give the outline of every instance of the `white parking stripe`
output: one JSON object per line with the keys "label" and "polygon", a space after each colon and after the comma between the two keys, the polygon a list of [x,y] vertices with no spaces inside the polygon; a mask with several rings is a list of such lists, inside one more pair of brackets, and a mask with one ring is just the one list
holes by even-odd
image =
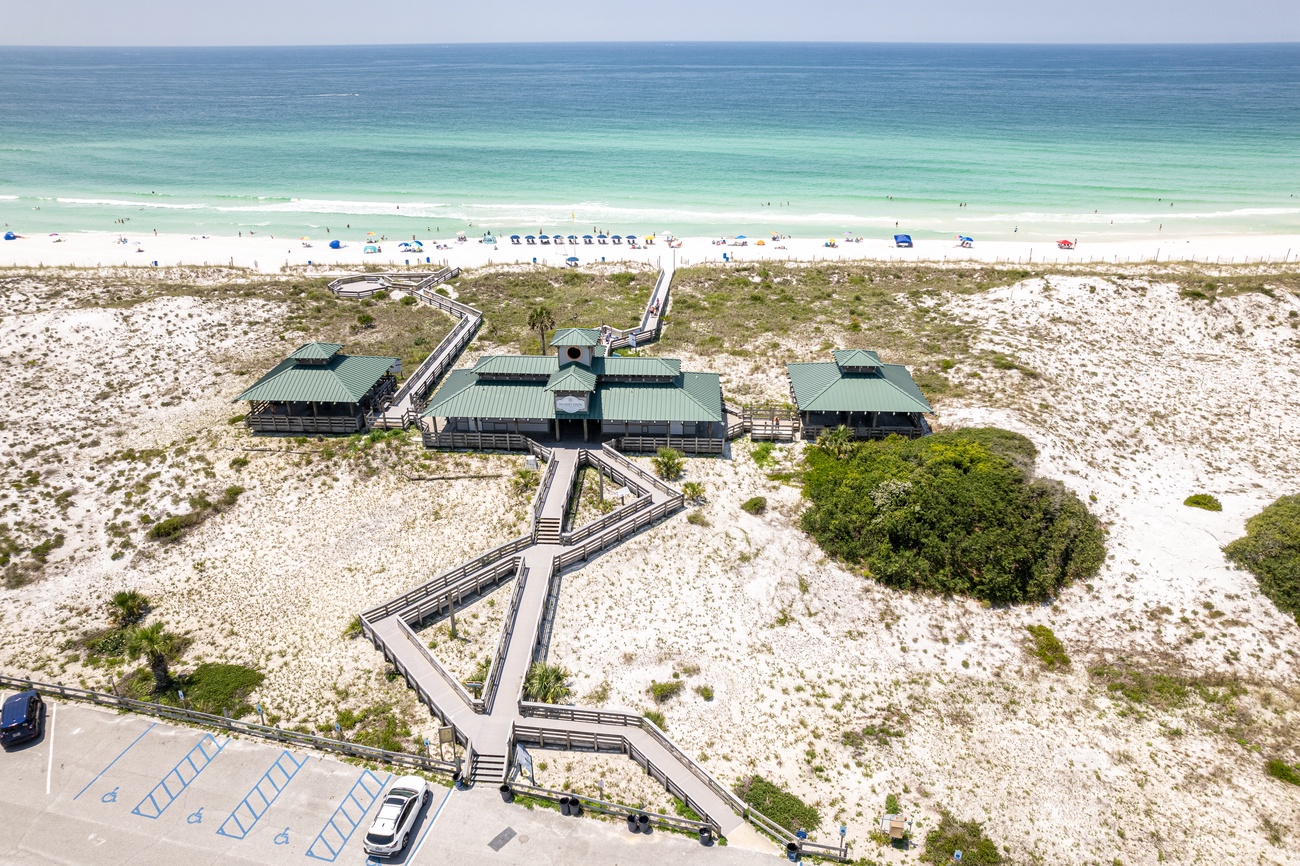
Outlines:
{"label": "white parking stripe", "polygon": [[51,792],[52,769],[54,753],[54,724],[57,708],[57,704],[50,702],[50,718],[48,728],[46,733],[49,749],[49,759],[47,767],[47,778],[46,793],[48,797]]}

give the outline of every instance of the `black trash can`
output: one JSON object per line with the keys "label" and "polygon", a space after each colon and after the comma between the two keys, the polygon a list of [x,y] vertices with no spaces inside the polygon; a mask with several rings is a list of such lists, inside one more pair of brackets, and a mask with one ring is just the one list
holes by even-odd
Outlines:
{"label": "black trash can", "polygon": [[571,809],[571,801],[569,797],[566,796],[559,798],[561,814],[565,816],[569,816],[572,814]]}
{"label": "black trash can", "polygon": [[503,782],[500,786],[499,789],[503,802],[509,803],[513,801],[513,791],[508,783]]}
{"label": "black trash can", "polygon": [[786,855],[789,862],[798,862],[801,851],[799,843],[794,841],[791,841],[786,844]]}
{"label": "black trash can", "polygon": [[452,774],[452,779],[454,787],[459,790],[463,788],[462,776],[461,772],[457,771]]}
{"label": "black trash can", "polygon": [[642,813],[637,816],[638,827],[640,832],[647,834],[651,833],[651,820],[648,814]]}
{"label": "black trash can", "polygon": [[580,799],[576,797],[570,797],[570,812],[572,816],[577,817],[581,816],[582,812],[582,805]]}
{"label": "black trash can", "polygon": [[639,832],[638,816],[634,813],[629,813],[626,818],[629,831],[633,833]]}
{"label": "black trash can", "polygon": [[711,846],[713,842],[712,828],[708,826],[703,826],[699,828],[699,840],[702,846]]}

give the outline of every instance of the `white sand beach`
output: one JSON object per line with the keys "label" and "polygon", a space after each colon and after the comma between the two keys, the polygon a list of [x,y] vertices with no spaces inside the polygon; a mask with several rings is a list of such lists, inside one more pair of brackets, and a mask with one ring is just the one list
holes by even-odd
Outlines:
{"label": "white sand beach", "polygon": [[[913,248],[895,248],[892,239],[865,238],[859,242],[836,239],[836,247],[827,247],[827,237],[772,239],[768,236],[748,236],[744,246],[718,244],[719,238],[687,237],[674,248],[663,237],[633,250],[625,244],[529,245],[500,238],[490,246],[473,237],[466,240],[421,238],[425,250],[419,254],[398,252],[402,239],[375,240],[359,237],[340,237],[342,249],[329,249],[330,236],[303,241],[298,238],[199,236],[88,232],[0,241],[0,266],[38,267],[165,266],[207,266],[251,268],[267,274],[290,268],[326,273],[342,267],[420,267],[432,262],[467,268],[515,262],[562,266],[572,255],[580,265],[624,261],[653,263],[674,260],[680,265],[729,261],[815,260],[958,261],[1018,263],[1120,263],[1158,261],[1189,261],[1215,263],[1286,262],[1300,258],[1300,234],[1151,238],[1082,244],[1073,250],[1060,250],[1054,241],[980,242],[966,249],[953,240],[916,240]],[[380,252],[364,252],[372,243]]]}

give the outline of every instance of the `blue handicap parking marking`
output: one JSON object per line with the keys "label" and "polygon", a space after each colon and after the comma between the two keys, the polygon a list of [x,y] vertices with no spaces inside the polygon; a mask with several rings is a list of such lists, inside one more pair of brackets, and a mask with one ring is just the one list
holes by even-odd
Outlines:
{"label": "blue handicap parking marking", "polygon": [[[120,753],[93,778],[73,798],[74,802],[83,794],[110,769],[147,734],[154,728],[157,722],[151,724],[140,734]],[[101,798],[101,801],[107,803],[116,801],[116,786],[112,792],[112,799]]]}
{"label": "blue handicap parking marking", "polygon": [[186,821],[190,824],[200,824],[202,820],[203,807],[200,807],[197,811],[187,816]]}
{"label": "blue handicap parking marking", "polygon": [[[287,749],[277,759],[217,830],[217,834],[240,840],[244,839],[300,770],[307,762],[307,758],[298,761]],[[287,827],[284,833],[287,840]]]}
{"label": "blue handicap parking marking", "polygon": [[210,734],[206,734],[154,788],[132,809],[132,814],[156,820],[211,763],[229,743],[229,739],[220,743]]}
{"label": "blue handicap parking marking", "polygon": [[328,862],[334,862],[348,842],[392,777],[391,773],[383,781],[369,770],[365,770],[357,780],[334,813],[307,850],[306,856]]}
{"label": "blue handicap parking marking", "polygon": [[118,796],[119,786],[115,786],[111,791],[107,792],[101,796],[101,802],[106,803],[112,803],[116,802]]}
{"label": "blue handicap parking marking", "polygon": [[273,841],[275,845],[287,845],[289,842],[289,827],[285,827],[283,831],[275,836]]}

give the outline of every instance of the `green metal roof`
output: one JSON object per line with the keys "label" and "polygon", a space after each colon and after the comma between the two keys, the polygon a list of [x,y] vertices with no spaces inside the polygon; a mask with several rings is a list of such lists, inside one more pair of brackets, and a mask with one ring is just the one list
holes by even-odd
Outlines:
{"label": "green metal roof", "polygon": [[[618,421],[723,421],[722,400],[719,375],[710,373],[682,373],[679,379],[669,383],[600,383],[590,394],[587,412],[577,414],[562,414],[563,418],[583,418]],[[451,373],[430,401],[424,415],[445,418],[509,418],[550,419],[555,417],[554,392],[536,381],[515,382],[479,379],[473,370],[456,370]]]}
{"label": "green metal roof", "polygon": [[842,368],[863,367],[878,367],[882,365],[882,361],[877,353],[873,351],[856,349],[836,350],[832,353],[836,363]]}
{"label": "green metal roof", "polygon": [[799,412],[933,412],[931,407],[903,365],[879,364],[879,374],[845,373],[836,362],[788,363],[787,370]]}
{"label": "green metal roof", "polygon": [[546,385],[546,391],[579,392],[590,392],[595,389],[597,380],[596,374],[586,367],[575,363],[570,363],[561,368],[550,377]]}
{"label": "green metal roof", "polygon": [[599,376],[628,376],[674,378],[681,373],[679,360],[649,357],[636,357],[610,356],[593,358],[592,369]]}
{"label": "green metal roof", "polygon": [[722,399],[719,375],[711,373],[688,372],[681,374],[680,383],[603,383],[598,390],[600,419],[613,421],[676,421],[687,422],[723,420]]}
{"label": "green metal roof", "polygon": [[550,419],[555,417],[553,393],[546,390],[541,382],[516,382],[479,379],[473,370],[462,369],[450,372],[443,384],[430,400],[424,415],[433,417]]}
{"label": "green metal roof", "polygon": [[548,377],[558,369],[558,358],[554,356],[484,356],[477,361],[473,368],[474,373],[489,375],[503,375]]}
{"label": "green metal roof", "polygon": [[550,343],[552,347],[565,346],[584,346],[593,347],[600,344],[600,333],[597,329],[575,328],[564,328],[556,331]]}
{"label": "green metal roof", "polygon": [[312,402],[325,403],[358,403],[375,384],[399,359],[392,357],[332,355],[326,363],[301,363],[294,357],[287,358],[232,401]]}
{"label": "green metal roof", "polygon": [[292,353],[288,358],[306,361],[325,361],[337,354],[342,349],[342,344],[311,342],[303,345]]}

